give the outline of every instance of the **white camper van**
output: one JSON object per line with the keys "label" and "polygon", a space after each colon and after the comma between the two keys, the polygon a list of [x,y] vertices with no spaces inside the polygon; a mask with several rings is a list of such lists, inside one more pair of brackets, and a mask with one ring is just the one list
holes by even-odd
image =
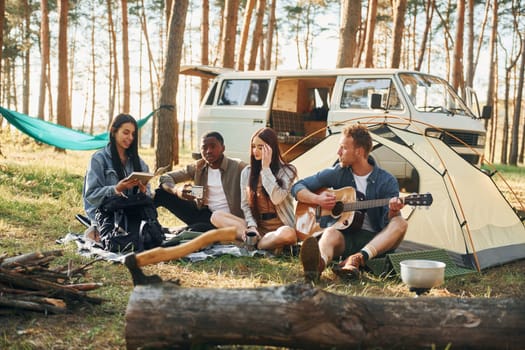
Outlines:
{"label": "white camper van", "polygon": [[478,164],[485,145],[485,132],[483,118],[489,118],[490,108],[483,108],[484,115],[475,115],[447,82],[439,77],[418,72],[395,69],[354,69],[271,71],[223,71],[218,76],[214,69],[202,67],[182,67],[180,73],[212,77],[216,75],[201,103],[197,121],[197,141],[205,132],[218,131],[224,136],[228,156],[249,160],[251,134],[260,128],[267,126],[274,128],[278,134],[281,150],[289,162],[315,145],[327,135],[340,130],[347,123],[364,122],[372,124],[385,122],[394,123],[403,128],[429,136],[441,138],[469,162]]}

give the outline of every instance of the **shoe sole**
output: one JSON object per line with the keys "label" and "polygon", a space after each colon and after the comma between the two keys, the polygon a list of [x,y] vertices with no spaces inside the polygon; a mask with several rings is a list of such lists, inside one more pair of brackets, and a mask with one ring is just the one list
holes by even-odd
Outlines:
{"label": "shoe sole", "polygon": [[332,268],[333,273],[337,275],[340,278],[344,280],[358,279],[361,277],[361,273],[359,269],[353,266],[350,268],[346,268],[344,269],[338,265],[337,265]]}
{"label": "shoe sole", "polygon": [[320,253],[318,243],[316,237],[309,237],[303,241],[300,252],[300,259],[303,266],[304,275],[306,282],[314,282],[319,280],[320,276],[319,267],[320,257]]}

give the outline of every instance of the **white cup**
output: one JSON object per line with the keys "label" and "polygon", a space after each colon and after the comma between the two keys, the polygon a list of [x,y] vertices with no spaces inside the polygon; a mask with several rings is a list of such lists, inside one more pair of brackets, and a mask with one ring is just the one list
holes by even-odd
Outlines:
{"label": "white cup", "polygon": [[198,199],[202,199],[203,198],[203,194],[204,190],[203,186],[197,186],[193,185],[191,189],[191,193],[194,197]]}

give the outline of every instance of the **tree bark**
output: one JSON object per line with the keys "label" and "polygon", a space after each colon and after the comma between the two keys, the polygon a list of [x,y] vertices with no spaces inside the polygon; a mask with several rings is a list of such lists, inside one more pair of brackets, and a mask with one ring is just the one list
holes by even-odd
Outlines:
{"label": "tree bark", "polygon": [[91,91],[92,89],[91,98],[91,109],[89,119],[89,133],[94,134],[95,113],[97,93],[96,92],[97,82],[96,75],[97,69],[95,39],[96,20],[95,11],[95,4],[92,4],[91,13],[91,26],[90,30],[91,52]]}
{"label": "tree bark", "polygon": [[46,89],[48,85],[49,80],[49,76],[50,44],[49,19],[48,0],[41,0],[41,21],[40,32],[41,54],[41,60],[40,83],[39,93],[38,116],[39,118],[45,120],[44,116]]}
{"label": "tree bark", "polygon": [[239,0],[226,0],[225,5],[225,9],[224,16],[225,18],[222,33],[222,47],[221,60],[224,68],[234,68],[235,64],[235,43],[237,23],[238,21],[237,11],[239,6]]}
{"label": "tree bark", "polygon": [[130,83],[129,60],[128,35],[128,11],[127,0],[121,0],[122,22],[122,49],[123,71],[123,99],[122,108],[120,112],[125,113],[129,113],[130,109]]}
{"label": "tree bark", "polygon": [[113,116],[115,108],[115,100],[117,96],[116,91],[116,87],[118,86],[119,76],[117,55],[116,40],[116,35],[112,15],[112,0],[106,0],[107,9],[109,42],[110,47],[109,50],[109,61],[108,102],[108,119],[107,124],[108,130]]}
{"label": "tree bark", "polygon": [[[452,76],[452,85],[457,92],[459,89],[464,87],[463,74],[463,48],[465,7],[465,0],[458,0],[457,4],[456,27],[456,33],[454,43],[453,61]],[[464,98],[464,92],[463,95]]]}
{"label": "tree bark", "polygon": [[265,69],[270,71],[272,62],[272,54],[273,44],[274,32],[276,20],[276,14],[275,16],[276,8],[276,4],[277,0],[272,0],[270,8],[270,12],[268,21],[267,38],[266,50],[265,61]]}
{"label": "tree bark", "polygon": [[252,44],[250,52],[250,56],[248,64],[248,70],[255,70],[257,55],[258,48],[260,47],[260,43],[262,39],[263,27],[263,21],[266,4],[266,0],[258,0],[257,3],[256,21],[253,32],[252,37]]}
{"label": "tree bark", "polygon": [[374,67],[373,57],[374,49],[374,36],[376,23],[377,11],[377,0],[369,0],[367,19],[365,46],[365,67],[368,68]]}
{"label": "tree bark", "polygon": [[510,299],[471,299],[422,297],[416,298],[382,298],[350,297],[333,294],[306,284],[250,289],[206,289],[184,288],[168,283],[138,286],[132,292],[127,306],[125,334],[128,349],[145,348],[188,348],[192,345],[203,344],[228,344],[284,346],[294,348],[369,348],[373,347],[420,348],[443,348],[450,345],[454,348],[517,349],[525,342],[525,301]]}
{"label": "tree bark", "polygon": [[338,48],[336,68],[353,67],[354,65],[354,59],[356,51],[356,36],[359,26],[360,10],[361,4],[359,0],[343,0],[341,7],[341,25],[339,31],[340,35]]}
{"label": "tree bark", "polygon": [[64,126],[67,128],[71,128],[71,122],[69,105],[68,88],[68,42],[67,37],[68,15],[69,10],[68,5],[68,0],[60,0],[59,5],[59,25],[58,48],[58,54],[59,58],[58,67],[58,77],[57,100],[57,124]]}
{"label": "tree bark", "polygon": [[400,64],[402,46],[402,42],[404,30],[405,15],[407,7],[407,0],[394,0],[394,24],[392,45],[391,68],[399,68]]}
{"label": "tree bark", "polygon": [[[152,110],[156,110],[155,101],[156,101],[155,94],[158,89],[158,85],[160,81],[159,73],[155,64],[155,60],[153,55],[149,38],[149,34],[145,12],[144,2],[141,0],[142,9],[140,17],[142,30],[145,40],[147,48],[148,60],[148,72],[150,91],[150,97],[152,105]],[[155,143],[155,136],[156,132],[157,118],[152,118],[151,134],[150,141],[150,147],[154,149]],[[153,80],[153,74],[156,77]]]}
{"label": "tree bark", "polygon": [[[2,77],[2,72],[3,52],[3,30],[0,30],[0,83],[2,83],[3,82]],[[0,0],[0,28],[4,28],[5,8],[5,0]],[[1,102],[2,93],[1,88],[0,91],[0,100]]]}
{"label": "tree bark", "polygon": [[29,114],[30,85],[30,56],[32,43],[31,38],[31,27],[30,29],[31,10],[28,1],[24,0],[23,4],[24,8],[24,24],[23,28],[24,34],[24,43],[26,47],[23,54],[24,58],[23,69],[23,104],[22,109],[24,114]]}
{"label": "tree bark", "polygon": [[255,6],[255,0],[247,0],[245,8],[242,29],[241,33],[239,50],[238,57],[237,66],[237,70],[244,71],[245,56],[247,45],[252,14]]}
{"label": "tree bark", "polygon": [[[209,0],[202,0],[202,12],[201,35],[201,61],[202,65],[209,65]],[[209,85],[209,82],[207,78],[201,78],[200,93],[200,97],[199,101],[201,101],[204,96],[205,95]]]}
{"label": "tree bark", "polygon": [[473,83],[475,70],[474,61],[474,0],[468,0],[467,3],[467,45],[466,60],[465,64],[466,68],[465,77],[465,86],[473,88]]}
{"label": "tree bark", "polygon": [[431,0],[426,3],[425,8],[425,17],[426,19],[424,32],[423,32],[419,50],[417,61],[415,69],[416,71],[420,71],[422,66],[425,53],[427,49],[427,43],[432,23],[432,20],[434,12],[434,0]]}
{"label": "tree bark", "polygon": [[[489,66],[488,83],[486,100],[488,105],[493,105],[494,111],[496,113],[495,87],[496,83],[495,77],[496,75],[495,67],[496,63],[496,45],[498,26],[498,8],[497,1],[493,1],[492,22],[491,21],[492,28],[489,43]],[[489,159],[492,163],[494,159],[495,151],[495,135],[496,125],[495,121],[498,115],[494,112],[493,116],[490,120],[485,120],[485,129],[489,130],[490,130],[490,138],[488,138],[489,144]],[[491,124],[489,129],[489,121]]]}
{"label": "tree bark", "polygon": [[[518,159],[519,137],[519,131],[521,108],[522,103],[523,99],[523,92],[525,72],[525,50],[522,50],[521,55],[521,62],[519,70],[518,82],[516,88],[517,94],[514,105],[514,111],[512,127],[511,132],[511,138],[509,160],[509,164],[512,165],[517,166]],[[525,35],[522,38],[522,47],[525,48]]]}
{"label": "tree bark", "polygon": [[176,99],[183,42],[185,25],[188,6],[188,0],[177,0],[173,2],[168,33],[168,46],[166,54],[164,78],[161,88],[159,106],[167,106],[162,108],[158,111],[156,162],[156,169],[170,165],[178,164],[179,160],[178,155],[178,126],[176,109]]}

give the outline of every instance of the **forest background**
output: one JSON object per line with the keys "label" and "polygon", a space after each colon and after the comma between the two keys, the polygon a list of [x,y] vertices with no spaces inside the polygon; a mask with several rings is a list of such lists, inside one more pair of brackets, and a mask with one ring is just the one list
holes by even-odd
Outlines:
{"label": "forest background", "polygon": [[[156,0],[85,1],[59,0],[0,0],[0,106],[90,133],[104,131],[116,113],[127,112],[139,118],[162,105],[174,105],[174,110],[160,109],[151,123],[151,132],[144,132],[142,143],[156,148],[156,166],[179,164],[179,148],[193,147],[193,123],[200,100],[208,85],[208,80],[179,76],[180,65],[209,65],[240,70],[333,68],[346,67],[396,67],[426,72],[444,77],[463,95],[468,88],[476,89],[481,103],[494,106],[493,117],[486,122],[487,134],[486,159],[493,163],[518,165],[524,162],[525,118],[521,117],[523,106],[522,94],[525,66],[525,7],[520,0],[489,1],[391,0],[226,0],[222,1]],[[13,134],[18,133],[0,118],[0,130]]]}

